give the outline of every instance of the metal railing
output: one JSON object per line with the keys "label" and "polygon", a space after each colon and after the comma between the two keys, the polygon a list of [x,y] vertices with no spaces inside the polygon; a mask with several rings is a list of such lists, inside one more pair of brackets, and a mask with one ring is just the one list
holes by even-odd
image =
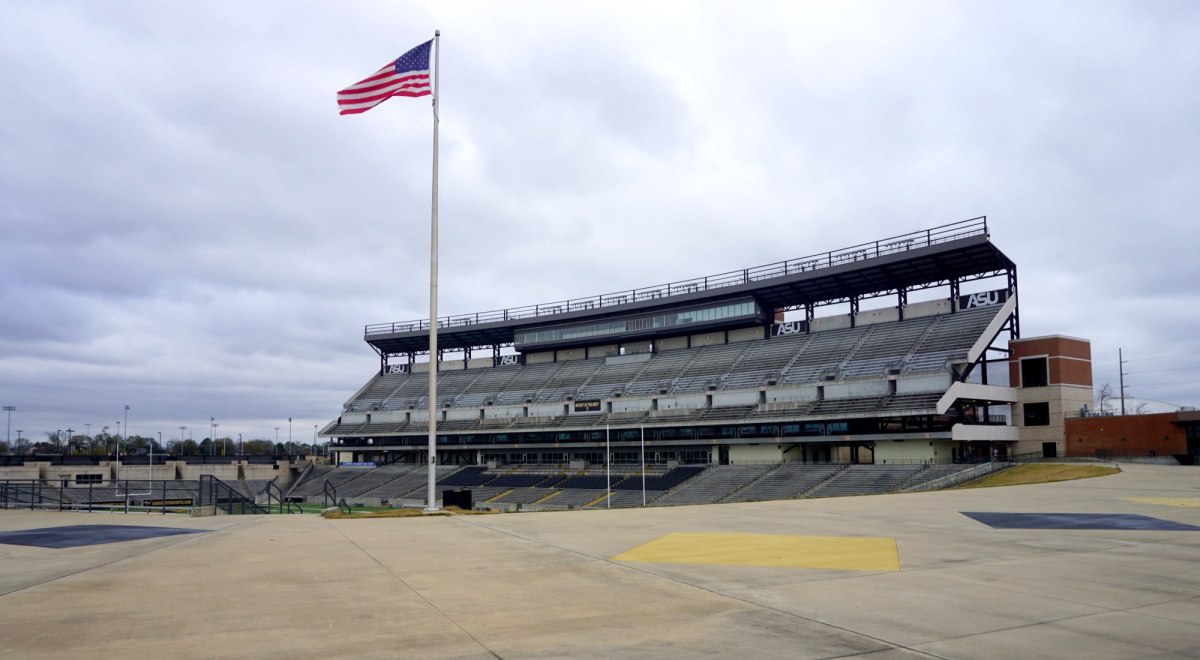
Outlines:
{"label": "metal railing", "polygon": [[[809,256],[713,275],[646,287],[514,308],[442,317],[438,319],[438,328],[449,328],[562,314],[711,290],[797,274],[925,247],[978,235],[988,236],[986,216],[979,217]],[[406,322],[371,324],[365,326],[364,335],[369,336],[429,330],[429,319],[420,319]]]}
{"label": "metal railing", "polygon": [[919,492],[944,489],[972,481],[1013,466],[1012,462],[997,461],[995,462],[983,463],[971,468],[936,479],[906,488],[899,492]]}
{"label": "metal railing", "polygon": [[269,514],[271,509],[262,507],[226,483],[211,475],[201,475],[198,499],[198,507],[212,506],[231,515],[238,514]]}

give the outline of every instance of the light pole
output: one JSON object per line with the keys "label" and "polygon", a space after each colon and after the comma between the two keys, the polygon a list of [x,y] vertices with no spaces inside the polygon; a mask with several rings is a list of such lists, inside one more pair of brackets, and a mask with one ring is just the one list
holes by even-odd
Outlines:
{"label": "light pole", "polygon": [[244,452],[242,440],[242,433],[239,433],[239,456],[244,456]]}
{"label": "light pole", "polygon": [[292,434],[292,417],[288,417],[289,427],[289,454],[294,451]]}
{"label": "light pole", "polygon": [[15,406],[7,405],[2,408],[7,414],[6,436],[5,441],[6,446],[11,445],[11,419],[12,413],[16,410]]}
{"label": "light pole", "polygon": [[66,454],[70,454],[71,444],[73,438],[73,434],[75,430],[70,428],[66,430],[67,434],[66,449]]}
{"label": "light pole", "polygon": [[319,458],[319,453],[317,441],[317,437],[318,425],[314,423],[314,430],[312,447],[314,456]]}
{"label": "light pole", "polygon": [[[279,427],[274,427],[275,435],[275,445],[278,446]],[[274,447],[273,450],[274,452]]]}
{"label": "light pole", "polygon": [[215,455],[215,427],[216,429],[215,417],[210,417],[210,455]]}
{"label": "light pole", "polygon": [[94,441],[90,434],[90,423],[85,423],[85,435],[89,442],[89,457],[94,453]]}
{"label": "light pole", "polygon": [[61,436],[62,430],[58,428],[55,433],[55,446],[56,450],[60,448],[61,442]]}
{"label": "light pole", "polygon": [[179,426],[180,432],[179,451],[182,456],[183,450],[184,436],[184,432],[187,428],[186,425]]}

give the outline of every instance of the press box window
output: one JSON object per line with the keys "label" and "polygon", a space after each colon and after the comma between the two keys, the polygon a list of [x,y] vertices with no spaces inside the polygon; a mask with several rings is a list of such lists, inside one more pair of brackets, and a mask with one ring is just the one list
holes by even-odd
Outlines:
{"label": "press box window", "polygon": [[1049,385],[1048,378],[1047,360],[1044,356],[1037,358],[1029,358],[1021,360],[1021,387],[1041,387]]}
{"label": "press box window", "polygon": [[1050,422],[1049,403],[1027,403],[1023,405],[1024,421],[1024,426],[1048,426]]}

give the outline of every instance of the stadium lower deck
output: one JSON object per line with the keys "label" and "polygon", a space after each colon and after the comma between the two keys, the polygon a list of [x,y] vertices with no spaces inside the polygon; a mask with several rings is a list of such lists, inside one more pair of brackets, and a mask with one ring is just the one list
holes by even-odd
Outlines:
{"label": "stadium lower deck", "polygon": [[[877,494],[929,489],[968,476],[981,476],[1008,463],[976,465],[934,464],[767,464],[674,467],[598,466],[582,470],[544,466],[499,466],[439,467],[435,499],[440,500],[445,490],[470,490],[475,508],[505,511],[660,506]],[[427,467],[401,464],[376,468],[315,466],[287,492],[290,499],[314,503],[327,502],[327,492],[351,505],[386,506],[417,505],[427,501]]]}
{"label": "stadium lower deck", "polygon": [[[1005,423],[1001,414],[984,419],[974,411],[939,412],[937,405],[982,339],[986,343],[1006,319],[1007,308],[996,305],[898,322],[658,352],[633,357],[580,359],[560,362],[451,370],[439,374],[439,449],[443,463],[598,461],[596,450],[607,440],[619,447],[616,460],[628,460],[631,448],[646,439],[656,462],[719,462],[713,448],[773,440],[789,442],[803,461],[839,459],[834,449],[850,449],[841,460],[851,459],[854,449],[918,433],[947,440],[955,423]],[[333,448],[348,461],[396,460],[417,461],[427,440],[427,377],[421,373],[377,374],[346,406],[346,412],[322,433],[338,437]],[[594,401],[590,410],[580,411],[580,401]]]}

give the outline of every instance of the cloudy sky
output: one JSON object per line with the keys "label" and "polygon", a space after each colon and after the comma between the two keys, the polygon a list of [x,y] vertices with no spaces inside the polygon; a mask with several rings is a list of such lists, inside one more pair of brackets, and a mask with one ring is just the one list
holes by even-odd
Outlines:
{"label": "cloudy sky", "polygon": [[112,427],[130,404],[129,431],[175,439],[185,424],[199,440],[215,416],[221,435],[286,438],[289,416],[296,440],[309,439],[371,375],[379,360],[362,339],[363,325],[427,316],[431,126],[429,99],[394,99],[361,116],[339,117],[334,94],[442,29],[440,312],[474,312],[648,285],[791,258],[986,214],[994,242],[1019,265],[1023,335],[1058,333],[1092,339],[1096,381],[1117,383],[1117,349],[1123,347],[1131,395],[1200,406],[1200,234],[1194,212],[1200,205],[1200,5],[1189,2],[1080,2],[492,3],[255,1],[165,2],[20,0],[0,4],[0,74],[9,92],[0,109],[0,404],[16,406],[11,433]]}

